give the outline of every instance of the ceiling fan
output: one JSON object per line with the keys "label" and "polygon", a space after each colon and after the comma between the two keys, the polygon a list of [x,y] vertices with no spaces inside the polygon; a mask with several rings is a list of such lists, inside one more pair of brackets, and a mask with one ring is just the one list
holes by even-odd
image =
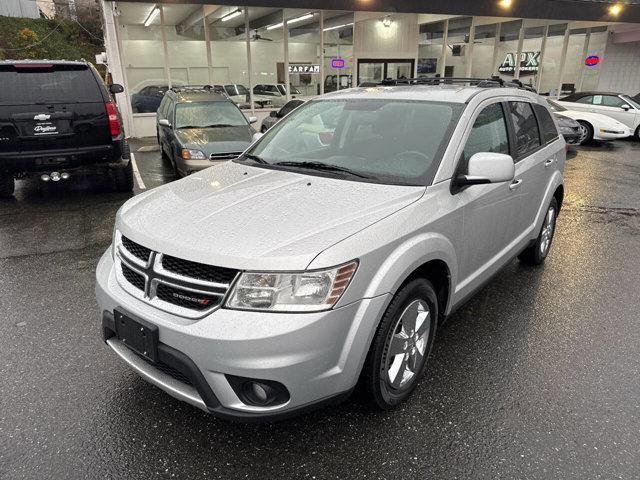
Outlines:
{"label": "ceiling fan", "polygon": [[253,33],[250,38],[251,41],[267,41],[271,42],[274,40],[267,38],[263,37],[259,34],[257,30],[254,30]]}

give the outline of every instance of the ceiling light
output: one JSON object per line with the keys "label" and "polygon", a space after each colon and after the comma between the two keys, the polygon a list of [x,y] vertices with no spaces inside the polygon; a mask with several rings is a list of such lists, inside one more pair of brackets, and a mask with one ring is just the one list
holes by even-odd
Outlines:
{"label": "ceiling light", "polygon": [[614,16],[617,16],[622,10],[622,6],[619,4],[614,4],[609,7],[609,13]]}
{"label": "ceiling light", "polygon": [[499,5],[503,8],[507,9],[511,7],[512,3],[512,0],[500,0],[499,3]]}
{"label": "ceiling light", "polygon": [[[287,25],[291,24],[306,20],[313,17],[315,15],[312,13],[308,13],[298,17],[294,18],[287,21]],[[275,29],[280,28],[284,25],[283,24],[282,22],[277,24],[271,25],[266,27],[267,30],[271,30]]]}
{"label": "ceiling light", "polygon": [[329,31],[339,29],[350,26],[353,26],[353,23],[346,23],[348,24],[343,24],[330,27],[322,29],[324,30],[322,31]]}
{"label": "ceiling light", "polygon": [[228,21],[241,15],[242,15],[242,11],[240,9],[236,9],[236,10],[225,15],[221,17],[220,21],[224,22]]}
{"label": "ceiling light", "polygon": [[160,12],[160,8],[158,6],[154,6],[148,15],[145,21],[144,22],[144,26],[147,27],[153,22]]}
{"label": "ceiling light", "polygon": [[385,28],[386,27],[390,27],[392,23],[392,20],[390,16],[385,16],[381,21]]}

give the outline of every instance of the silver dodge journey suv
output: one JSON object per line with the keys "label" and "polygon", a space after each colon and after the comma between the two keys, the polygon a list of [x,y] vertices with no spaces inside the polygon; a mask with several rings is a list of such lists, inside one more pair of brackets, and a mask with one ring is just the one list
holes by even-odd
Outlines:
{"label": "silver dodge journey suv", "polygon": [[144,378],[175,397],[221,417],[240,419],[274,419],[344,399],[360,383],[375,406],[389,410],[408,398],[423,374],[439,323],[516,255],[523,263],[542,264],[549,251],[562,201],[565,144],[543,99],[518,85],[491,80],[459,82],[445,78],[446,83],[435,85],[414,81],[338,91],[313,100],[293,111],[254,143],[239,157],[127,200],[117,214],[112,246],[102,257],[97,268],[96,295],[101,310],[103,337],[110,348]]}

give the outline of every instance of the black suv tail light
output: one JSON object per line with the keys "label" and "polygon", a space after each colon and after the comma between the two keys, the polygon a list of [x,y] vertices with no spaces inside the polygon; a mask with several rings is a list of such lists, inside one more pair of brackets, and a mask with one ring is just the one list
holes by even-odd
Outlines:
{"label": "black suv tail light", "polygon": [[110,132],[112,137],[116,137],[120,135],[121,131],[121,125],[118,114],[116,106],[113,102],[106,102],[105,105],[108,117]]}

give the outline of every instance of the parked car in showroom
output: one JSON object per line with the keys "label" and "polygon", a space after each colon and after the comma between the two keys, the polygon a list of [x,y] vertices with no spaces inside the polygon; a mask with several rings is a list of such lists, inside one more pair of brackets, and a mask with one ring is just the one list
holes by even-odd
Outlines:
{"label": "parked car in showroom", "polygon": [[271,111],[269,117],[267,117],[262,121],[261,130],[262,134],[270,128],[279,120],[304,103],[304,100],[291,100],[284,105],[280,110]]}
{"label": "parked car in showroom", "polygon": [[[557,102],[568,109],[582,112],[602,114],[611,118],[626,126],[629,132],[626,136],[634,135],[636,139],[640,140],[640,104],[627,95],[617,93],[601,92],[578,92],[562,98]],[[597,139],[598,133],[594,128],[592,133],[591,129],[588,133]],[[620,132],[620,128],[611,130],[611,131]]]}
{"label": "parked car in showroom", "polygon": [[164,95],[169,89],[169,85],[150,85],[144,87],[140,90],[131,96],[132,113],[155,113],[157,110],[161,102]]}
{"label": "parked car in showroom", "polygon": [[[470,86],[449,85],[402,85],[387,82],[385,88],[353,89],[332,93],[307,102],[270,129],[241,156],[126,201],[116,216],[113,244],[98,263],[96,291],[105,342],[124,361],[147,380],[177,398],[219,416],[241,420],[276,419],[345,399],[359,382],[374,406],[385,410],[395,408],[409,396],[424,373],[438,325],[516,255],[527,264],[542,265],[550,250],[562,201],[565,144],[542,97],[489,79]],[[331,135],[310,145],[298,139],[313,124],[333,125]]]}
{"label": "parked car in showroom", "polygon": [[185,176],[223,161],[235,158],[241,154],[251,143],[255,131],[251,125],[258,120],[254,117],[246,118],[237,105],[229,99],[227,95],[205,87],[186,87],[171,89],[166,93],[158,110],[156,120],[157,137],[163,160],[170,164],[177,176]]}
{"label": "parked car in showroom", "polygon": [[[235,102],[241,108],[250,108],[250,92],[244,85],[238,84],[226,84],[228,85],[221,86],[227,94],[231,100]],[[270,98],[260,95],[254,94],[254,104],[256,108],[267,108],[272,105],[272,101]]]}
{"label": "parked car in showroom", "polygon": [[[287,102],[286,93],[286,88],[285,84],[277,83],[279,84],[259,84],[253,87],[253,91],[254,95],[258,95],[262,97],[270,99],[273,107],[282,107]],[[293,99],[297,98],[306,99],[306,97],[302,97],[301,92],[294,86],[290,86],[291,93],[290,98]]]}
{"label": "parked car in showroom", "polygon": [[16,60],[0,60],[0,197],[8,197],[14,193],[15,179],[36,175],[44,182],[66,180],[77,174],[93,173],[112,176],[117,190],[130,192],[133,188],[133,170],[119,112],[113,98],[114,94],[123,92],[122,86],[115,84],[108,88],[92,65],[84,61]]}
{"label": "parked car in showroom", "polygon": [[555,114],[570,118],[578,122],[581,130],[578,142],[578,144],[586,144],[593,140],[608,141],[627,137],[631,134],[627,126],[609,116],[598,113],[571,109],[561,102],[558,102],[548,99],[547,100],[549,107]]}

